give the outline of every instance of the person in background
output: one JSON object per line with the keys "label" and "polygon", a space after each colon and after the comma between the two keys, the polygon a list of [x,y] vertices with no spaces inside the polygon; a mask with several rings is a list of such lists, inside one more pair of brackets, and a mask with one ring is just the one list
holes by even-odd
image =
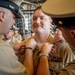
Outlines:
{"label": "person in background", "polygon": [[18,28],[14,25],[13,24],[14,35],[13,36],[18,40],[21,42],[22,41],[22,37],[18,32],[19,28]]}
{"label": "person in background", "polygon": [[[0,75],[28,75],[26,68],[19,62],[17,56],[16,56],[14,51],[12,47],[7,43],[5,42],[1,39],[0,40]],[[15,18],[20,18],[19,10],[19,6],[9,0],[0,0],[0,35],[7,34],[9,31],[13,24],[15,24]]]}
{"label": "person in background", "polygon": [[0,39],[4,39],[4,35],[0,35]]}
{"label": "person in background", "polygon": [[25,40],[29,38],[30,36],[31,38],[31,36],[28,30],[25,30],[25,34],[23,35],[24,39]]}
{"label": "person in background", "polygon": [[[75,1],[73,0],[51,0],[53,1],[48,0],[42,5],[42,9],[44,12],[45,13],[49,15],[53,18],[53,23],[54,21],[55,25],[58,25],[58,27],[62,32],[63,35],[65,39],[69,44],[70,48],[71,46],[71,51],[74,59],[69,62],[67,66],[66,66],[62,69],[59,71],[59,73],[53,75],[75,75]],[[50,44],[46,43],[42,46],[42,54],[39,61],[39,67],[38,65],[37,75],[52,75],[49,73],[49,69],[48,58],[45,54],[47,52],[48,53],[51,49],[52,46]],[[70,54],[69,55],[70,57]]]}
{"label": "person in background", "polygon": [[13,29],[11,30],[6,34],[4,34],[4,39],[3,40],[10,44],[12,46],[12,48],[15,44],[20,43],[22,42],[20,41],[13,36],[14,34],[14,30]]}

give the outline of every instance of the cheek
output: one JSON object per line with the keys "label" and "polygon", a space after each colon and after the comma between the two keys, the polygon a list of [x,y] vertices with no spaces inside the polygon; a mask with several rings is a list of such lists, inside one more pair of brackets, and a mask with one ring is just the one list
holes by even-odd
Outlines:
{"label": "cheek", "polygon": [[33,21],[32,22],[32,29],[34,27],[36,23]]}
{"label": "cheek", "polygon": [[11,16],[9,16],[9,20],[7,21],[10,21],[10,25],[14,24],[15,23],[15,19]]}
{"label": "cheek", "polygon": [[45,23],[43,24],[44,28],[46,28],[50,29],[50,23]]}
{"label": "cheek", "polygon": [[2,27],[3,30],[6,30],[7,26],[5,23]]}
{"label": "cheek", "polygon": [[10,24],[14,23],[13,22],[12,18],[11,20],[10,18]]}
{"label": "cheek", "polygon": [[62,32],[62,35],[65,39],[66,41],[66,34],[65,36],[64,32]]}
{"label": "cheek", "polygon": [[71,33],[66,32],[68,33],[64,32],[66,33],[62,32],[62,34],[66,41],[68,42],[71,41],[69,42],[74,41],[71,39],[73,39],[71,35],[69,34]]}
{"label": "cheek", "polygon": [[31,28],[34,29],[34,24],[32,22]]}
{"label": "cheek", "polygon": [[14,23],[14,20],[10,20],[9,25],[8,23],[9,27],[10,29]]}

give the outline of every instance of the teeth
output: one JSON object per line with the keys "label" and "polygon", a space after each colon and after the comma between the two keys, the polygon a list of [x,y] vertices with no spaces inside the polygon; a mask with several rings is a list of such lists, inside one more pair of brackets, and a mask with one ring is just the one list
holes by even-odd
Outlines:
{"label": "teeth", "polygon": [[42,27],[42,25],[34,25],[34,27]]}

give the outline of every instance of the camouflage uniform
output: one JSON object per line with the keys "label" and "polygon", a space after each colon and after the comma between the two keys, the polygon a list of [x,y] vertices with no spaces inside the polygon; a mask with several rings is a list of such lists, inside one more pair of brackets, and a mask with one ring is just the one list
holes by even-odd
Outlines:
{"label": "camouflage uniform", "polygon": [[59,72],[59,75],[75,75],[75,60],[71,62],[66,66],[66,67]]}
{"label": "camouflage uniform", "polygon": [[60,70],[66,66],[67,66],[69,62],[73,61],[75,58],[75,54],[74,56],[75,51],[74,53],[73,50],[69,45],[67,42],[62,42],[64,43],[58,43],[60,44],[56,45],[55,49],[55,53],[54,54],[49,56],[49,67],[51,75],[58,75]]}

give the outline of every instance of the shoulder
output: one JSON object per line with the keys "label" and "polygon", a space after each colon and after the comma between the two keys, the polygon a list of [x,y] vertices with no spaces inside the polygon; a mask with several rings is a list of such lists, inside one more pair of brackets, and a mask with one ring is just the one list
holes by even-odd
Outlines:
{"label": "shoulder", "polygon": [[47,40],[49,43],[54,43],[54,36],[51,34],[49,34],[49,36]]}
{"label": "shoulder", "polygon": [[5,43],[5,41],[1,39],[0,40],[0,44],[3,43]]}
{"label": "shoulder", "polygon": [[75,60],[71,62],[67,65],[67,66],[60,71],[59,75],[75,75]]}
{"label": "shoulder", "polygon": [[28,38],[24,41],[29,41],[29,40],[34,38],[35,37],[30,37]]}

